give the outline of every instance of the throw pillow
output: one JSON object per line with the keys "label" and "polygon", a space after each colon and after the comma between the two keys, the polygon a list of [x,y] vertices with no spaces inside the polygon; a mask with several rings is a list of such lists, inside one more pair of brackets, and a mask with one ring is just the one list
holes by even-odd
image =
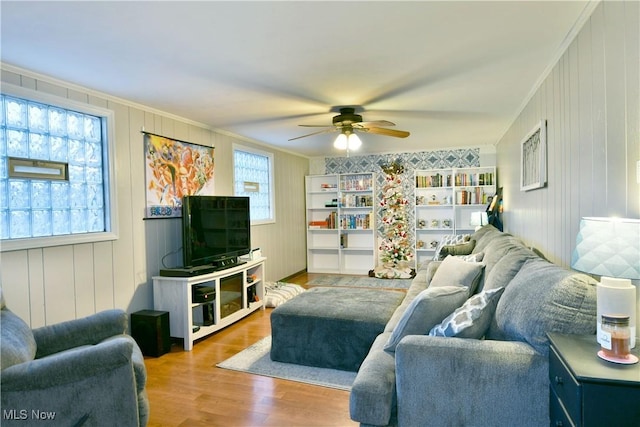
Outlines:
{"label": "throw pillow", "polygon": [[458,255],[457,257],[467,262],[481,262],[483,259],[484,255],[483,251],[478,253],[466,255]]}
{"label": "throw pillow", "polygon": [[467,288],[468,295],[472,295],[475,291],[483,274],[484,264],[477,262],[467,262],[454,256],[447,256],[442,262],[436,271],[430,283],[430,287],[449,286],[457,286]]}
{"label": "throw pillow", "polygon": [[445,258],[449,255],[457,256],[458,255],[467,255],[471,254],[475,246],[475,240],[469,240],[469,241],[452,245],[446,245],[441,248],[439,256],[441,260]]}
{"label": "throw pillow", "polygon": [[466,242],[470,240],[470,234],[462,234],[458,235],[449,235],[443,236],[442,240],[437,244],[435,252],[433,259],[437,261],[440,260],[440,251],[443,246]]}
{"label": "throw pillow", "polygon": [[495,316],[486,337],[506,340],[527,342],[541,354],[547,356],[549,349],[547,333],[554,332],[565,334],[595,334],[596,324],[596,281],[587,275],[566,269],[539,258],[535,258],[526,262],[515,277],[511,280],[497,306]]}
{"label": "throw pillow", "polygon": [[445,317],[462,304],[467,298],[466,289],[454,286],[448,286],[436,288],[427,288],[415,297],[407,307],[384,347],[384,351],[394,352],[397,345],[401,339],[408,335],[425,335],[435,325],[441,322]]}
{"label": "throw pillow", "polygon": [[265,299],[264,301],[265,307],[272,307],[274,308],[284,303],[299,294],[305,291],[303,287],[299,285],[282,282],[273,283],[267,282],[265,285]]}
{"label": "throw pillow", "polygon": [[482,338],[489,327],[491,320],[493,316],[500,297],[504,291],[504,288],[485,291],[471,297],[459,308],[441,322],[430,330],[429,335],[435,336],[469,338],[478,339]]}

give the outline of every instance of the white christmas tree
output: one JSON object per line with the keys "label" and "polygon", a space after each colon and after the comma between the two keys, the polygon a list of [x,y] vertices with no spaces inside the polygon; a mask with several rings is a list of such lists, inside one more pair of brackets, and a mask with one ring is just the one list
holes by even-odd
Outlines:
{"label": "white christmas tree", "polygon": [[404,167],[396,162],[382,167],[385,174],[385,184],[382,190],[383,195],[380,204],[383,214],[382,219],[384,228],[383,237],[379,247],[380,255],[380,263],[375,269],[370,271],[369,276],[381,278],[412,278],[416,273],[410,266],[410,262],[413,257],[412,246],[409,238],[408,227],[407,208],[409,201],[404,195],[400,176],[404,171]]}

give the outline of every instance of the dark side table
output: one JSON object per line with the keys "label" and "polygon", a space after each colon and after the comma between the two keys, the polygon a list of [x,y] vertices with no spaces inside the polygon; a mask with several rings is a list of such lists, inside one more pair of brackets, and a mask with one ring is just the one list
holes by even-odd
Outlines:
{"label": "dark side table", "polygon": [[[550,426],[631,426],[636,427],[640,426],[640,363],[629,365],[615,364],[601,359],[596,355],[600,348],[595,335],[564,335],[553,333],[548,335],[550,340],[549,365],[550,393]],[[639,352],[638,346],[631,352],[637,356]]]}

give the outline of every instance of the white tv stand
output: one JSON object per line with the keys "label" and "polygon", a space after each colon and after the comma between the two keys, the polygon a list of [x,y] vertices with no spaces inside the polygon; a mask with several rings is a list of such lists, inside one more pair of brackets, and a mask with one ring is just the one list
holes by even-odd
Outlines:
{"label": "white tv stand", "polygon": [[[154,310],[169,311],[171,337],[184,339],[184,349],[188,351],[192,350],[194,341],[213,333],[239,320],[260,308],[264,309],[264,280],[265,274],[264,265],[266,258],[262,257],[231,268],[197,276],[186,277],[153,276]],[[213,324],[204,326],[203,307],[206,303],[192,302],[192,287],[196,285],[203,285],[214,288],[216,292],[213,302]],[[230,308],[225,306],[226,302],[221,291],[221,280],[234,276],[240,274],[242,278],[241,302],[238,307],[232,307],[236,311],[228,312]],[[253,287],[258,301],[248,301],[248,289]]]}

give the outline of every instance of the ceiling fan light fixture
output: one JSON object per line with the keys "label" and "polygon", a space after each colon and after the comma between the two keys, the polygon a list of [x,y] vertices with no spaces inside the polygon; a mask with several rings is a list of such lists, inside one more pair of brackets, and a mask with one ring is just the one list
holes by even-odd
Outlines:
{"label": "ceiling fan light fixture", "polygon": [[345,133],[340,133],[334,142],[334,146],[336,149],[343,150],[347,149],[348,144],[348,140],[347,135],[343,134]]}

